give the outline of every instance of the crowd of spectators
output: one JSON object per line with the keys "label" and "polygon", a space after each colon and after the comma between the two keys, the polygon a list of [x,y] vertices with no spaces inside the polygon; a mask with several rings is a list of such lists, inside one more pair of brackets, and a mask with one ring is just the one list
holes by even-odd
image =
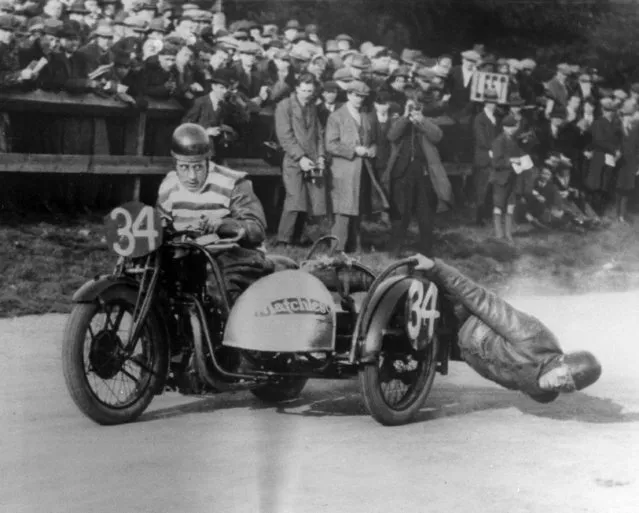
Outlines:
{"label": "crowd of spectators", "polygon": [[[1,0],[0,5],[0,92],[37,90],[107,96],[135,109],[145,109],[149,99],[176,100],[184,109],[183,121],[199,123],[208,130],[216,162],[235,155],[263,157],[283,167],[286,197],[279,238],[282,244],[294,243],[299,212],[312,218],[333,214],[336,233],[357,240],[357,219],[367,210],[390,222],[397,252],[411,216],[415,212],[424,241],[432,238],[433,215],[453,205],[451,186],[441,162],[466,162],[473,168],[465,190],[455,201],[472,204],[479,224],[492,220],[496,236],[512,240],[513,215],[544,228],[561,227],[581,230],[599,225],[607,206],[614,201],[617,221],[627,223],[627,203],[639,168],[638,83],[624,89],[610,89],[595,69],[560,62],[553,77],[541,75],[532,57],[521,60],[498,57],[479,44],[459,54],[427,56],[421,50],[406,48],[398,52],[369,41],[357,42],[348,34],[327,35],[328,29],[289,20],[283,27],[244,20],[227,23],[222,12],[188,3],[179,5],[161,0]],[[10,114],[0,109],[0,152],[86,154],[95,150],[95,128],[80,115]],[[494,91],[485,90],[479,102],[471,100],[473,77],[480,72],[500,73],[508,77],[507,99],[499,99]],[[172,126],[149,122],[145,154],[166,155]],[[108,124],[109,153],[122,153],[123,126],[114,119]],[[300,175],[292,183],[286,171]]]}

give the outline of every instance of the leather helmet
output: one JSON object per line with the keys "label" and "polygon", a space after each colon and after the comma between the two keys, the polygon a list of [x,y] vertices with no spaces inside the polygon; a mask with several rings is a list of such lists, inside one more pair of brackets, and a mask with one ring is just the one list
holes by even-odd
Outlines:
{"label": "leather helmet", "polygon": [[580,390],[589,386],[596,382],[602,374],[602,368],[600,363],[593,354],[587,351],[577,351],[564,354],[563,363],[568,366],[571,375],[575,384],[576,389]]}
{"label": "leather helmet", "polygon": [[171,153],[174,158],[193,162],[206,159],[210,156],[211,152],[208,135],[202,126],[192,123],[184,123],[177,127],[173,133],[171,145]]}

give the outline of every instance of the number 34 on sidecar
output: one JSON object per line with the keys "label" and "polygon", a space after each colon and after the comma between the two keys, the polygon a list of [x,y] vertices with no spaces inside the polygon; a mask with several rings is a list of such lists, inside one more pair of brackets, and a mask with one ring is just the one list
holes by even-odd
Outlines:
{"label": "number 34 on sidecar", "polygon": [[62,363],[68,391],[79,409],[98,424],[116,424],[134,421],[143,413],[155,396],[172,389],[191,396],[247,389],[264,402],[279,403],[297,399],[309,379],[358,379],[365,405],[372,416],[383,425],[399,425],[412,421],[428,397],[436,372],[446,374],[451,345],[441,336],[445,322],[437,287],[414,269],[415,258],[399,260],[377,274],[352,258],[332,250],[335,241],[324,237],[313,246],[305,260],[298,262],[282,255],[266,255],[273,265],[273,272],[255,281],[231,304],[223,265],[241,247],[243,233],[202,235],[194,230],[176,231],[163,225],[159,210],[136,201],[116,207],[105,219],[107,245],[118,256],[114,271],[86,282],[73,296],[74,305],[64,332]]}

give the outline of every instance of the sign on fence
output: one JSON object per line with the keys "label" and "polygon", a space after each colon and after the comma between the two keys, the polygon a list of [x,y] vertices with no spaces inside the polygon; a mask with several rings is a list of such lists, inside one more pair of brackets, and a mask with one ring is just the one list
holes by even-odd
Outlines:
{"label": "sign on fence", "polygon": [[471,101],[480,102],[484,102],[486,92],[492,89],[497,93],[498,103],[507,104],[508,96],[509,75],[489,72],[476,71],[473,75],[471,85]]}

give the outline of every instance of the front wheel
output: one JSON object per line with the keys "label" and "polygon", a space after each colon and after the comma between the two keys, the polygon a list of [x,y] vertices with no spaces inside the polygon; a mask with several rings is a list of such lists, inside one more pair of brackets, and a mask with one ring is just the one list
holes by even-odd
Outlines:
{"label": "front wheel", "polygon": [[100,302],[84,303],[75,305],[67,321],[62,347],[62,364],[66,383],[70,396],[81,411],[98,424],[113,425],[134,421],[144,412],[156,393],[162,388],[167,371],[168,359],[160,324],[150,313],[133,348],[125,348],[138,293],[125,287],[117,287],[103,292]]}

